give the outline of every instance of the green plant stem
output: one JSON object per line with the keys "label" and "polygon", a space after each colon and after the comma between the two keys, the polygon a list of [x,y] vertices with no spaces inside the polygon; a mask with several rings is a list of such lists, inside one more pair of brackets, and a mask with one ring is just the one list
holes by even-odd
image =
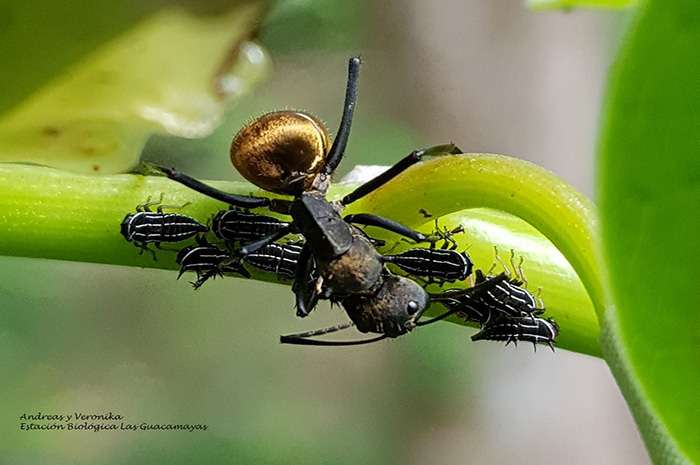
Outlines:
{"label": "green plant stem", "polygon": [[[353,206],[354,210],[383,214],[429,231],[434,222],[418,215],[416,205],[439,217],[454,212],[442,222],[457,221],[466,227],[468,234],[462,239],[480,268],[488,269],[493,260],[493,245],[499,245],[506,259],[511,248],[526,256],[527,276],[531,283],[543,286],[548,315],[554,316],[562,328],[558,347],[600,357],[598,342],[599,327],[588,296],[571,267],[545,237],[530,226],[514,217],[490,210],[459,211],[467,208],[486,207],[508,210],[536,225],[540,231],[549,233],[557,228],[570,230],[569,234],[552,234],[559,243],[574,249],[572,240],[580,240],[585,250],[591,237],[582,231],[583,224],[573,222],[576,214],[570,211],[589,207],[581,198],[565,197],[561,191],[552,191],[549,197],[559,195],[568,199],[564,205],[545,214],[534,215],[538,208],[551,208],[544,193],[528,202],[523,198],[538,190],[523,180],[522,162],[505,157],[471,156],[445,157],[411,168],[398,179]],[[196,193],[163,177],[134,175],[90,176],[73,174],[42,167],[18,165],[0,165],[0,223],[0,254],[18,256],[120,265],[175,269],[175,251],[158,251],[158,260],[154,261],[150,254],[141,254],[120,235],[120,224],[126,214],[135,211],[135,206],[164,193],[164,204],[178,206],[191,202],[180,211],[204,222],[225,205]],[[246,183],[209,182],[214,186],[238,194],[268,195]],[[336,185],[331,190],[331,197],[346,194],[354,186]],[[474,173],[456,173],[454,167],[463,163],[475,169]],[[486,183],[482,170],[493,170],[494,179]],[[521,195],[511,196],[515,177],[521,180],[515,191]],[[592,266],[580,252],[575,258],[581,263]],[[262,280],[277,281],[274,277],[255,275]],[[541,186],[542,178],[526,178]],[[511,174],[502,165],[513,164]]]}
{"label": "green plant stem", "polygon": [[425,222],[421,208],[438,217],[449,213],[472,208],[488,208],[509,213],[527,222],[549,239],[564,255],[577,273],[590,296],[600,322],[605,308],[605,298],[600,278],[596,243],[598,224],[595,208],[585,196],[547,170],[526,161],[495,154],[465,154],[457,157],[451,156],[439,157],[412,167],[384,188],[375,192],[353,205],[353,209],[389,216],[412,227]]}

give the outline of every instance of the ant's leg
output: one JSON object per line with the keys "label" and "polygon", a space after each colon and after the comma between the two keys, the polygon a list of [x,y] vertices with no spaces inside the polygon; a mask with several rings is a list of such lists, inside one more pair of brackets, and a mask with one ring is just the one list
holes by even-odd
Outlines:
{"label": "ant's leg", "polygon": [[377,176],[359,187],[354,191],[344,197],[341,201],[341,205],[347,205],[367,195],[391,180],[411,166],[420,161],[425,156],[429,156],[447,154],[458,154],[463,152],[452,143],[450,144],[436,146],[416,151],[413,152],[383,173]]}
{"label": "ant's leg", "polygon": [[343,218],[347,223],[358,224],[368,226],[375,226],[395,233],[406,237],[416,242],[420,242],[431,241],[430,237],[409,228],[397,222],[377,215],[360,213],[362,214],[353,214],[347,215]]}
{"label": "ant's leg", "polygon": [[269,207],[272,203],[271,199],[264,197],[243,196],[224,192],[203,183],[177,170],[153,164],[147,163],[142,165],[146,171],[163,173],[169,178],[186,186],[202,194],[236,207],[247,208]]}
{"label": "ant's leg", "polygon": [[302,345],[325,346],[344,346],[361,345],[380,341],[388,337],[385,335],[381,335],[374,338],[354,341],[332,341],[298,338],[294,338],[292,334],[291,336],[280,336],[280,342],[284,344]]}
{"label": "ant's leg", "polygon": [[321,172],[326,177],[332,173],[338,166],[343,156],[348,140],[356,101],[357,87],[361,62],[359,57],[354,57],[349,60],[348,71],[348,78],[343,113],[339,129],[327,156],[325,165]]}
{"label": "ant's leg", "polygon": [[347,329],[354,326],[353,322],[346,323],[321,329],[295,334],[282,336],[281,337],[282,341],[280,342],[285,343],[286,338],[287,339],[306,338],[320,336]]}
{"label": "ant's leg", "polygon": [[458,310],[454,309],[453,310],[449,310],[446,312],[438,316],[425,321],[417,322],[413,325],[416,326],[424,326],[439,321],[448,317],[458,312]]}
{"label": "ant's leg", "polygon": [[234,256],[232,260],[221,262],[224,266],[239,260],[239,259],[257,251],[274,242],[280,239],[293,231],[294,227],[290,226],[283,227],[273,232],[259,240],[248,244],[238,250],[234,250],[232,255]]}
{"label": "ant's leg", "polygon": [[310,248],[307,243],[302,249],[299,256],[293,285],[292,289],[295,294],[296,302],[296,316],[303,317],[307,316],[317,303],[319,297],[314,288],[310,285],[312,280],[311,268],[313,263],[313,257]]}
{"label": "ant's leg", "polygon": [[506,273],[502,273],[496,276],[477,283],[472,287],[463,289],[456,292],[451,292],[446,295],[443,293],[433,294],[429,294],[431,302],[438,302],[448,300],[452,298],[467,295],[472,295],[472,297],[476,299],[492,289],[498,284],[508,279]]}
{"label": "ant's leg", "polygon": [[339,346],[360,345],[374,342],[387,338],[385,334],[373,338],[354,341],[332,341],[309,339],[312,337],[323,335],[353,327],[355,323],[346,323],[341,325],[333,326],[328,328],[296,334],[280,336],[280,342],[284,344],[305,345],[328,346]]}
{"label": "ant's leg", "polygon": [[215,272],[217,273],[221,273],[223,268],[232,264],[239,262],[248,255],[255,252],[276,241],[293,231],[294,228],[291,225],[277,230],[257,241],[250,243],[239,249],[234,249],[230,251],[230,256],[218,263]]}

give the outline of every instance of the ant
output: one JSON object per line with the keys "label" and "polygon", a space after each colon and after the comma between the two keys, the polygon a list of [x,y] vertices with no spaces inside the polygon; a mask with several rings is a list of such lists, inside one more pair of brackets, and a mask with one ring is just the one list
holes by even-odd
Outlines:
{"label": "ant", "polygon": [[[230,153],[232,163],[243,176],[254,184],[270,192],[294,196],[292,200],[230,194],[207,185],[177,170],[151,164],[144,165],[149,172],[158,172],[198,192],[238,208],[251,209],[266,207],[271,211],[291,216],[291,221],[262,238],[232,250],[230,258],[221,262],[219,268],[238,261],[291,233],[300,233],[306,241],[299,255],[293,289],[296,296],[297,316],[307,316],[319,298],[340,302],[352,317],[362,324],[362,315],[371,315],[372,329],[386,333],[397,324],[404,327],[424,311],[428,303],[424,290],[409,292],[406,298],[399,295],[400,289],[412,287],[410,279],[391,275],[385,267],[384,261],[372,242],[355,224],[379,227],[403,236],[415,242],[433,242],[437,240],[389,219],[370,214],[340,215],[346,206],[369,194],[427,156],[454,154],[462,152],[453,144],[440,145],[412,152],[388,170],[362,185],[338,201],[327,201],[326,196],[331,176],[341,161],[348,141],[356,100],[360,61],[359,57],[352,57],[349,62],[344,108],[337,136],[330,146],[328,132],[317,118],[304,112],[289,110],[268,113],[249,123],[233,138]],[[309,286],[312,267],[317,279]],[[371,310],[373,303],[381,303],[379,311]]]}

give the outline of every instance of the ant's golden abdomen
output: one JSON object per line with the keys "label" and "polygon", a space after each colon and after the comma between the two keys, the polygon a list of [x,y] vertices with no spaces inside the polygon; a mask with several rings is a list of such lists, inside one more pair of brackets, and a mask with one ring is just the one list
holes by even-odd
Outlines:
{"label": "ant's golden abdomen", "polygon": [[240,130],[232,141],[230,153],[233,165],[247,180],[264,189],[272,192],[291,195],[296,195],[308,189],[323,166],[329,147],[329,139],[327,131],[322,123],[313,116],[299,111],[285,110],[266,114],[253,121]]}

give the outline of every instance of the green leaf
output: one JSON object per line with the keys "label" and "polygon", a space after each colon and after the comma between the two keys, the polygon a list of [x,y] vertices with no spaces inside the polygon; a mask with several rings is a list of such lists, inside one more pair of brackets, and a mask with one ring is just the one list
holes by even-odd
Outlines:
{"label": "green leaf", "polygon": [[132,0],[108,0],[97,2],[86,0],[48,0],[40,2],[3,2],[0,8],[0,56],[5,64],[13,64],[0,70],[0,87],[3,97],[0,101],[0,115],[22,101],[57,75],[67,70],[77,61],[83,58],[95,49],[137,23],[157,8],[157,4]]}
{"label": "green leaf", "polygon": [[[250,2],[213,14],[197,14],[175,5],[164,7],[84,57],[76,52],[82,59],[69,65],[62,62],[63,70],[0,118],[0,161],[31,162],[84,172],[119,172],[131,168],[137,161],[145,140],[155,131],[183,137],[201,137],[208,134],[218,123],[228,103],[245,92],[266,73],[268,59],[260,47],[246,41],[265,10],[265,2]],[[21,40],[24,35],[18,34],[14,40]],[[15,74],[16,81],[23,77]]]}
{"label": "green leaf", "polygon": [[600,200],[606,258],[614,302],[607,311],[603,342],[605,356],[633,412],[651,455],[655,463],[700,463],[700,396],[696,393],[700,382],[700,288],[697,275],[700,264],[700,145],[698,141],[700,122],[700,4],[694,0],[651,0],[641,11],[628,42],[622,49],[609,86],[600,147]]}

